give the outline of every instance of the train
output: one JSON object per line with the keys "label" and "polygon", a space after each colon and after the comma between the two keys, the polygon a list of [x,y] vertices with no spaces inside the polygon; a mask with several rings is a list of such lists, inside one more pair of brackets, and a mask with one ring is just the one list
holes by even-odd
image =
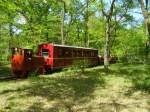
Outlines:
{"label": "train", "polygon": [[28,72],[36,71],[40,73],[40,74],[44,74],[50,71],[52,71],[54,70],[68,67],[74,64],[74,62],[76,62],[82,60],[88,60],[89,64],[89,66],[95,66],[99,64],[98,50],[97,49],[80,47],[72,46],[61,45],[49,43],[44,43],[39,45],[38,46],[37,52],[38,53],[34,54],[32,49],[18,48],[12,48],[11,66],[13,77],[28,77],[26,76],[30,73]]}
{"label": "train", "polygon": [[[101,58],[98,54],[98,50],[93,48],[89,48],[72,46],[62,45],[50,43],[45,43],[38,45],[37,52],[34,54],[32,49],[20,48],[12,48],[11,67],[11,69],[13,77],[27,77],[30,71],[31,72],[35,72],[35,71],[41,74],[44,74],[50,71],[57,70],[55,69],[60,69],[72,66],[74,63],[83,60],[87,60],[88,62],[88,66],[96,66],[100,64],[103,64],[104,60],[102,56]],[[110,61],[111,62],[112,58]]]}

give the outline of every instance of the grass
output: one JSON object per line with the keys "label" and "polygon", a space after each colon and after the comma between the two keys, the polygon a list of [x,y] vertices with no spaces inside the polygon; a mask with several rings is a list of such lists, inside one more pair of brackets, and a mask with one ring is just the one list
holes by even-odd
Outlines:
{"label": "grass", "polygon": [[0,78],[8,76],[10,76],[11,72],[10,68],[10,64],[6,64],[4,65],[0,65]]}
{"label": "grass", "polygon": [[[149,90],[150,86],[149,82],[150,78],[150,65],[131,65],[115,64],[111,65],[109,73],[106,75],[102,66],[91,68],[87,68],[84,73],[84,74],[72,72],[71,70],[67,70],[57,73],[53,73],[49,75],[45,75],[34,77],[30,77],[26,79],[13,80],[7,81],[0,81],[0,112],[150,112],[150,97]],[[10,71],[8,70],[4,69],[4,71]]]}

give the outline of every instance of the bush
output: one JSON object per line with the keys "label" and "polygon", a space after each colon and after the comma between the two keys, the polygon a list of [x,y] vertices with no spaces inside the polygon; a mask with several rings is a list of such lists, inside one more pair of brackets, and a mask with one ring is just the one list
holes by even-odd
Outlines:
{"label": "bush", "polygon": [[143,78],[137,80],[137,79],[133,81],[135,85],[136,88],[139,89],[143,90],[148,91],[150,92],[150,77],[144,77],[146,78],[141,79]]}
{"label": "bush", "polygon": [[84,74],[85,72],[85,68],[89,67],[90,64],[88,60],[86,59],[82,60],[74,61],[72,67],[71,65],[68,69],[76,73],[79,73]]}
{"label": "bush", "polygon": [[144,63],[144,55],[143,55],[129,54],[131,55],[124,56],[119,58],[119,60],[121,63],[128,64],[138,64],[142,63],[140,64]]}

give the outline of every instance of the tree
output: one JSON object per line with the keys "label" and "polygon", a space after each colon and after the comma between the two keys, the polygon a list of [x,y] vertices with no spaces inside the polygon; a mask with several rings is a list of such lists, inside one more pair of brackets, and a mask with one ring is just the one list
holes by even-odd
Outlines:
{"label": "tree", "polygon": [[[106,12],[104,11],[104,7],[102,6],[102,9],[101,7],[102,11],[104,17],[105,15],[106,21],[106,33],[105,38],[104,53],[104,67],[106,71],[108,71],[109,61],[108,59],[109,55],[109,49],[110,51],[109,45],[110,41],[109,43],[111,36],[111,24],[113,15],[115,2],[117,0],[113,0],[111,3],[111,5],[108,12]],[[102,5],[104,4],[103,0],[101,0],[101,3]]]}
{"label": "tree", "polygon": [[89,6],[89,0],[86,0],[86,8],[85,21],[85,33],[84,42],[85,46],[84,44],[85,47],[89,47],[89,32],[88,29],[89,31],[88,27],[89,15],[89,8],[88,10]]}
{"label": "tree", "polygon": [[[128,22],[131,18],[128,13],[128,10],[133,6],[129,6],[133,3],[129,3],[133,0],[110,0],[111,4],[105,0],[47,0],[2,0],[0,3],[0,14],[3,16],[0,16],[0,24],[1,30],[0,36],[3,43],[1,43],[0,48],[3,48],[8,45],[10,40],[10,47],[21,47],[36,48],[38,44],[45,42],[61,44],[65,44],[79,46],[91,47],[98,48],[102,54],[105,47],[105,68],[109,65],[108,60],[109,55],[113,52],[116,46],[118,47],[115,42],[119,35],[119,41],[123,40],[120,33],[119,26],[124,30],[126,29],[124,23],[129,24]],[[105,46],[103,45],[105,40]],[[104,41],[104,36],[106,36]],[[126,34],[128,34],[128,30]],[[97,13],[99,14],[94,14]]]}
{"label": "tree", "polygon": [[63,6],[62,10],[62,14],[61,27],[61,44],[64,45],[65,44],[64,33],[64,24],[65,18],[66,8],[66,4],[63,0],[61,1]]}
{"label": "tree", "polygon": [[145,58],[147,62],[149,60],[146,58],[148,58],[150,43],[150,18],[148,8],[148,0],[145,0],[145,2],[144,4],[144,0],[138,0],[141,7],[142,12],[144,19],[145,26],[147,39],[145,46]]}
{"label": "tree", "polygon": [[68,5],[69,7],[69,5],[71,1],[72,0],[57,0],[62,3],[62,9],[61,14],[62,14],[61,27],[61,44],[64,45],[65,44],[64,31],[64,24],[66,11],[66,5]]}
{"label": "tree", "polygon": [[[108,60],[110,56],[110,51],[112,46],[112,42],[114,39],[116,35],[113,34],[116,32],[118,24],[122,24],[123,22],[127,22],[131,20],[132,20],[132,18],[128,12],[129,9],[133,8],[132,1],[133,0],[122,0],[116,1],[118,0],[112,0],[110,4],[110,7],[106,9],[105,6],[105,2],[103,0],[99,0],[101,1],[101,5],[100,9],[104,18],[105,18],[105,35],[104,52],[104,67],[106,71],[107,72],[109,68],[108,69],[109,64],[109,60]],[[121,5],[118,4],[122,3],[121,4]]]}

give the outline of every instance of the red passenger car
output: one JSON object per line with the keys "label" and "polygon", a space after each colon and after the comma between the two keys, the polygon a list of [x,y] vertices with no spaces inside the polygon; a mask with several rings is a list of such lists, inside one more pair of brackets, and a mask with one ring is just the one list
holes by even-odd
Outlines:
{"label": "red passenger car", "polygon": [[90,64],[92,66],[98,65],[98,50],[96,49],[88,48],[78,47],[62,45],[52,44],[46,43],[48,44],[42,44],[38,46],[38,56],[43,56],[45,60],[45,64],[44,65],[46,70],[51,70],[61,68],[67,67],[71,65],[76,61],[83,60],[87,60]]}
{"label": "red passenger car", "polygon": [[35,56],[32,51],[31,49],[27,49],[17,48],[12,49],[12,58],[11,60],[12,72],[15,77],[23,77],[27,76],[28,73],[32,71],[39,71],[42,73],[44,73],[55,69],[64,68],[72,65],[76,62],[82,60],[87,60],[89,66],[93,66],[98,65],[99,60],[98,55],[98,51],[97,49],[78,47],[61,45],[53,44],[46,43],[48,44],[42,44],[38,46],[38,48],[37,55]]}

